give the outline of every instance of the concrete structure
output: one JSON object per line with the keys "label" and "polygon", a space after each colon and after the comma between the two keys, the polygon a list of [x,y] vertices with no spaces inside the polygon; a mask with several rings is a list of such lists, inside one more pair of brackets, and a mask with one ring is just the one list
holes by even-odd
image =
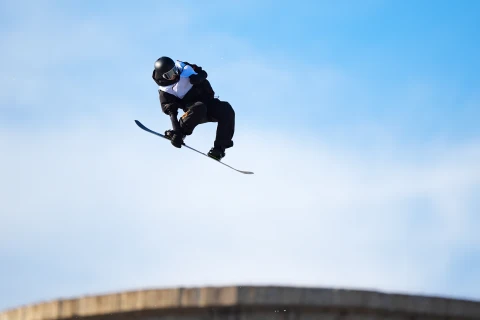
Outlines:
{"label": "concrete structure", "polygon": [[480,302],[449,299],[445,298],[406,295],[354,290],[341,290],[318,288],[241,286],[231,287],[176,288],[168,289],[134,291],[94,296],[86,296],[73,299],[59,300],[36,304],[6,311],[0,314],[0,320],[49,320],[58,319],[127,320],[133,319],[142,320],[350,320],[376,320],[380,319],[397,320],[447,320],[480,319]]}

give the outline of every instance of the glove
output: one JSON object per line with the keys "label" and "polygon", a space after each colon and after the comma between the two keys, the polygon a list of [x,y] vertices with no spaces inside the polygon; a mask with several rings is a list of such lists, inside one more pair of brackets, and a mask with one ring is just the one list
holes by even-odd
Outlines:
{"label": "glove", "polygon": [[183,136],[179,134],[175,134],[172,136],[171,143],[171,144],[177,148],[181,148],[181,147],[183,144]]}
{"label": "glove", "polygon": [[172,145],[177,148],[181,148],[181,147],[183,144],[183,138],[184,136],[173,131],[171,131],[168,137],[170,138],[171,142]]}
{"label": "glove", "polygon": [[204,80],[203,77],[202,77],[197,74],[193,74],[189,76],[190,82],[193,85],[199,84],[200,82]]}
{"label": "glove", "polygon": [[193,74],[189,76],[190,83],[193,85],[199,84],[200,83],[206,79],[208,75],[207,74],[205,71],[200,69],[197,74]]}
{"label": "glove", "polygon": [[183,141],[184,135],[176,133],[176,131],[174,130],[169,130],[165,131],[165,137],[170,140],[172,145],[180,149],[183,144]]}

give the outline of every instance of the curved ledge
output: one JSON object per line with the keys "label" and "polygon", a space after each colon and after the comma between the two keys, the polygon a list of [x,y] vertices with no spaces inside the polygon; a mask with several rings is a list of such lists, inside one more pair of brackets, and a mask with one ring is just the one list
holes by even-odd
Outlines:
{"label": "curved ledge", "polygon": [[480,302],[446,298],[385,293],[369,291],[320,288],[283,287],[278,286],[233,286],[229,287],[211,287],[156,289],[123,292],[52,301],[25,306],[0,313],[0,320],[45,320],[68,319],[83,317],[105,317],[133,313],[138,314],[144,312],[151,313],[159,312],[163,314],[168,311],[172,316],[183,310],[197,312],[208,309],[231,310],[252,314],[258,310],[271,311],[277,309],[296,315],[291,319],[304,319],[302,314],[308,314],[305,319],[311,319],[314,313],[345,314],[359,313],[366,314],[397,315],[421,315],[433,317],[450,317],[454,319],[480,319]]}

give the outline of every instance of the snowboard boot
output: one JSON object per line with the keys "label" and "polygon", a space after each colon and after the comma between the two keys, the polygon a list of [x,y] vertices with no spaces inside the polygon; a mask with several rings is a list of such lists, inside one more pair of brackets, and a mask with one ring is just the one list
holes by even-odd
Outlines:
{"label": "snowboard boot", "polygon": [[225,157],[225,151],[217,147],[212,147],[214,148],[211,148],[207,155],[212,158],[218,161],[221,161],[222,158]]}

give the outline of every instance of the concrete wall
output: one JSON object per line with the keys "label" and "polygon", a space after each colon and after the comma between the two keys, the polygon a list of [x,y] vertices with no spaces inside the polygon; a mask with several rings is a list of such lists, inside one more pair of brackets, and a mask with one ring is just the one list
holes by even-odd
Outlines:
{"label": "concrete wall", "polygon": [[179,288],[135,291],[93,296],[86,296],[75,299],[58,300],[21,307],[0,313],[0,320],[44,320],[81,318],[117,320],[125,319],[148,320],[297,320],[375,320],[379,319],[398,320],[431,320],[448,319],[452,320],[475,319],[480,320],[480,301],[469,301],[432,297],[389,294],[367,291],[340,290],[317,288],[273,287],[248,286],[250,287],[225,287]]}

